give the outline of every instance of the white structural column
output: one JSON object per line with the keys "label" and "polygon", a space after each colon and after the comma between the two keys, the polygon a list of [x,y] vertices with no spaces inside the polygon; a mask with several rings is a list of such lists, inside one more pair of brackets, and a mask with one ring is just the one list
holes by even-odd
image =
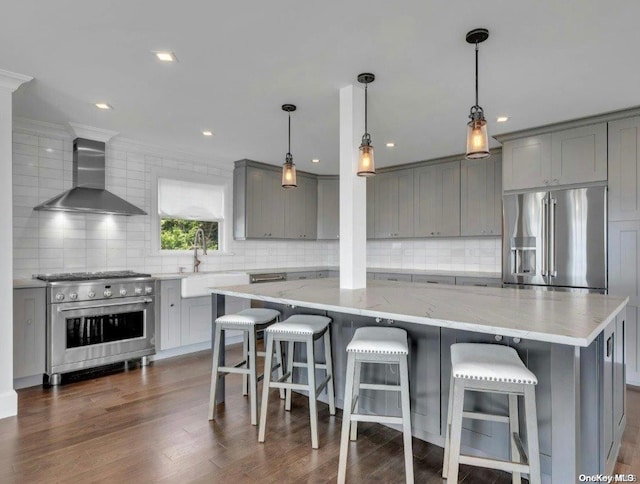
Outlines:
{"label": "white structural column", "polygon": [[360,289],[366,287],[366,178],[356,176],[361,138],[364,133],[364,89],[351,85],[340,89],[340,168],[339,172],[340,198],[340,287],[346,289]]}
{"label": "white structural column", "polygon": [[12,416],[17,414],[17,395],[13,388],[13,268],[12,195],[12,94],[22,83],[30,81],[31,77],[6,71],[0,69],[0,208],[0,234],[0,291],[2,295],[0,307],[0,418]]}

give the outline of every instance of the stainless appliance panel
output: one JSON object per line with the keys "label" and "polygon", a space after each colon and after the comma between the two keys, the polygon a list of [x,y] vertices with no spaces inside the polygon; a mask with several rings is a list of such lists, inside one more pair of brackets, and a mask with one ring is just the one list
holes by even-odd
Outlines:
{"label": "stainless appliance panel", "polygon": [[545,268],[543,264],[546,258],[545,249],[545,203],[547,192],[532,192],[528,193],[504,195],[503,203],[504,226],[503,239],[503,279],[504,283],[546,285]]}
{"label": "stainless appliance panel", "polygon": [[502,288],[521,289],[528,289],[541,291],[558,292],[568,292],[580,294],[607,294],[607,289],[583,288],[572,287],[550,286],[526,285],[510,284],[504,284]]}
{"label": "stainless appliance panel", "polygon": [[606,187],[590,187],[586,188],[558,190],[549,192],[549,268],[548,285],[559,286],[602,289],[606,288]]}

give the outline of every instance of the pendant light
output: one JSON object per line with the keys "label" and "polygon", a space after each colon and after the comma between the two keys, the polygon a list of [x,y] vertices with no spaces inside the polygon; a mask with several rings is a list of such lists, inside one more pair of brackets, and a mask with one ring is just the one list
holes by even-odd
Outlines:
{"label": "pendant light", "polygon": [[367,92],[368,84],[375,80],[375,75],[370,73],[363,73],[357,76],[358,82],[365,84],[365,132],[362,138],[362,142],[359,148],[360,152],[357,175],[366,177],[367,176],[375,176],[374,154],[374,150],[371,144],[371,138],[367,128],[367,111],[368,105]]}
{"label": "pendant light", "polygon": [[489,30],[482,28],[477,28],[467,33],[466,38],[467,43],[475,44],[475,105],[471,107],[469,116],[470,120],[467,126],[467,136],[466,159],[482,159],[490,156],[487,128],[483,110],[478,103],[478,58],[479,44],[485,41],[489,36]]}
{"label": "pendant light", "polygon": [[296,106],[292,104],[282,104],[282,110],[288,113],[288,152],[286,153],[285,162],[282,168],[282,188],[297,188],[297,183],[296,170],[291,153],[291,112],[296,111]]}

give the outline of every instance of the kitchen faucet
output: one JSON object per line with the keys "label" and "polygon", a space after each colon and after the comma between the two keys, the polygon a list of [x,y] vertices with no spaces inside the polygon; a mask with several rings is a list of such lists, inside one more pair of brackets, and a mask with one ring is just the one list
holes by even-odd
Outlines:
{"label": "kitchen faucet", "polygon": [[199,265],[202,263],[198,257],[198,248],[201,248],[203,255],[207,255],[207,242],[205,234],[203,229],[200,226],[196,231],[194,238],[193,247],[194,249],[193,272],[199,272]]}

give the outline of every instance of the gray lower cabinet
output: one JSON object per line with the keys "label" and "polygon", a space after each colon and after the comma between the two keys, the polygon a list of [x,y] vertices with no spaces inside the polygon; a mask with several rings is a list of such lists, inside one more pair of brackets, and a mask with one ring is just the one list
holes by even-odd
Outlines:
{"label": "gray lower cabinet", "polygon": [[297,272],[287,273],[286,278],[287,276],[287,280],[296,280],[317,279],[319,276],[319,271],[305,271],[301,272]]}
{"label": "gray lower cabinet", "polygon": [[181,346],[181,336],[182,338],[181,321],[182,317],[181,310],[181,282],[178,278],[177,280],[164,280],[160,281],[160,317],[157,324],[156,333],[160,339],[156,343],[156,347],[160,350],[165,350]]}
{"label": "gray lower cabinet", "polygon": [[387,273],[378,272],[374,273],[374,280],[400,281],[411,282],[412,280],[412,275],[404,273]]}
{"label": "gray lower cabinet", "polygon": [[482,160],[462,160],[461,165],[461,175],[460,179],[461,187],[460,195],[461,199],[460,204],[461,215],[460,220],[460,235],[467,236],[501,235],[502,223],[502,167],[500,154],[494,154],[489,158]]}
{"label": "gray lower cabinet", "polygon": [[608,209],[609,221],[640,220],[640,116],[609,122],[608,127]]}
{"label": "gray lower cabinet", "polygon": [[414,169],[402,169],[379,174],[373,179],[373,238],[380,239],[414,237],[414,198],[413,194],[414,186],[413,175]]}
{"label": "gray lower cabinet", "polygon": [[13,375],[14,379],[32,376],[41,375],[45,372],[46,336],[46,288],[25,288],[13,290]]}
{"label": "gray lower cabinet", "polygon": [[471,286],[490,287],[501,288],[502,284],[500,279],[481,277],[466,277],[456,276],[455,280],[455,284],[461,286]]}
{"label": "gray lower cabinet", "polygon": [[183,298],[181,302],[181,345],[183,346],[211,341],[211,296],[202,296],[204,297],[187,298]]}
{"label": "gray lower cabinet", "polygon": [[460,236],[460,161],[449,162],[430,165],[414,169],[414,236],[419,237],[431,237]]}
{"label": "gray lower cabinet", "polygon": [[425,275],[415,274],[411,278],[412,282],[423,283],[437,284],[441,284],[456,285],[456,279],[454,276],[432,275]]}
{"label": "gray lower cabinet", "polygon": [[320,177],[318,180],[318,198],[317,239],[335,240],[339,238],[339,182],[338,177]]}

